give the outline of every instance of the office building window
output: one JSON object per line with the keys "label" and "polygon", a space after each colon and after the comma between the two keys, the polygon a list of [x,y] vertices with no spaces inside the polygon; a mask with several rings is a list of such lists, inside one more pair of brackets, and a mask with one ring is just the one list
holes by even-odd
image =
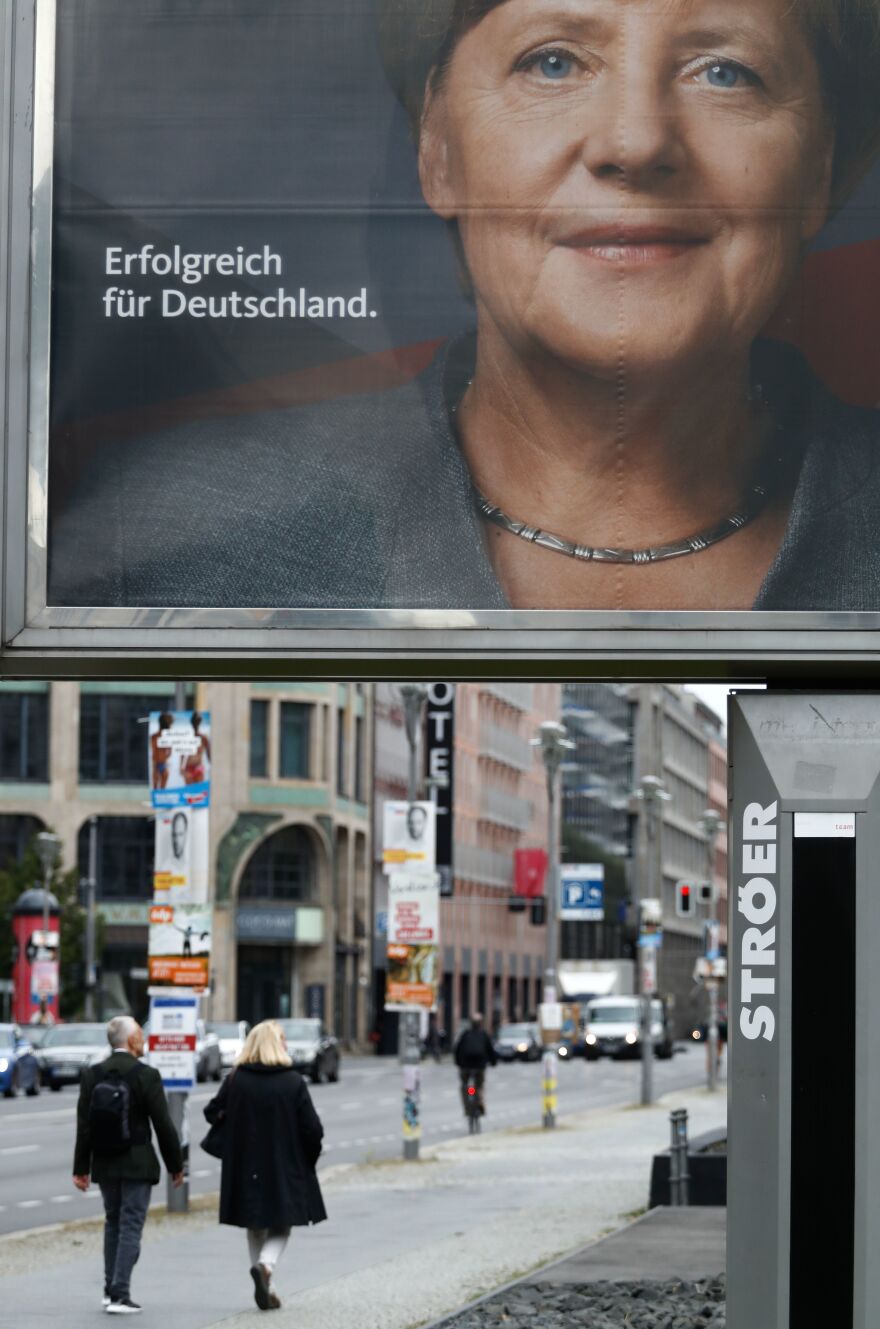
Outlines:
{"label": "office building window", "polygon": [[346,710],[339,707],[337,717],[337,792],[341,795],[345,795],[348,790],[348,784],[346,766]]}
{"label": "office building window", "polygon": [[108,782],[146,784],[148,779],[148,726],[143,722],[151,712],[169,709],[169,699],[166,695],[134,694],[102,694],[84,693],[80,700],[80,732],[79,777],[82,783]]}
{"label": "office building window", "polygon": [[311,708],[308,704],[282,702],[280,708],[280,731],[279,774],[281,778],[297,778],[306,779],[310,777],[310,748]]}
{"label": "office building window", "polygon": [[31,693],[1,692],[0,697],[0,779],[11,782],[28,781],[45,782],[48,778],[48,693]]}
{"label": "office building window", "polygon": [[250,776],[255,778],[266,777],[268,773],[268,719],[269,703],[265,700],[250,700]]}
{"label": "office building window", "polygon": [[5,815],[0,815],[0,871],[22,861],[25,853],[37,833],[45,828],[40,819],[27,815]]}
{"label": "office building window", "polygon": [[245,868],[239,891],[239,899],[308,901],[315,895],[315,858],[310,836],[302,827],[289,826],[269,837],[255,852]]}
{"label": "office building window", "polygon": [[[109,817],[98,818],[97,851],[97,900],[150,901],[153,896],[153,874],[155,827],[152,817]],[[82,878],[88,875],[89,821],[81,826],[78,836],[78,867]]]}
{"label": "office building window", "polygon": [[359,716],[355,720],[355,751],[354,755],[355,767],[354,775],[355,779],[354,799],[362,804],[365,800],[365,776],[364,767],[365,763],[364,744],[364,718]]}

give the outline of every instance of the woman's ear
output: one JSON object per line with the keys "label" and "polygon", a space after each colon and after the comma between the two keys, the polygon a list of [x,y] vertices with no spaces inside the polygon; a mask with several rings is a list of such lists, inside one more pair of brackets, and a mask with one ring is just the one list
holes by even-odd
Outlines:
{"label": "woman's ear", "polygon": [[423,194],[428,206],[438,215],[448,221],[453,220],[457,214],[453,190],[451,186],[447,107],[444,92],[437,82],[436,74],[432,74],[427,87],[419,134],[418,161],[420,181]]}

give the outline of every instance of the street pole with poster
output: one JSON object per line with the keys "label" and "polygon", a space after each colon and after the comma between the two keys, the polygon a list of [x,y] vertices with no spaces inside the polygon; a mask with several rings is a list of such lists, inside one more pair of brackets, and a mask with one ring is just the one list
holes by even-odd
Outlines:
{"label": "street pole with poster", "polygon": [[641,1105],[650,1105],[653,1101],[653,1068],[654,1050],[653,1027],[653,1001],[657,991],[657,955],[662,942],[662,905],[660,899],[648,898],[640,901],[638,949],[639,957],[639,988],[642,1003],[641,1020]]}
{"label": "street pole with poster", "polygon": [[540,1013],[540,1023],[544,1048],[542,1060],[542,1123],[545,1128],[555,1127],[558,1104],[558,1056],[556,1048],[562,1032],[562,1009],[557,986],[558,980],[559,919],[560,905],[558,784],[560,768],[565,754],[576,746],[568,737],[565,726],[559,721],[545,721],[539,727],[537,736],[531,740],[532,746],[540,750],[546,777],[547,799],[547,853],[548,859],[546,933],[546,966]]}
{"label": "street pole with poster", "polygon": [[[184,1156],[184,1185],[176,1189],[168,1177],[167,1204],[169,1212],[189,1211],[189,1154],[188,1101],[195,1074],[195,1037],[199,998],[207,992],[210,974],[211,910],[208,901],[208,829],[212,759],[210,714],[186,709],[185,684],[175,684],[174,710],[149,715],[148,741],[151,802],[155,812],[154,888],[149,940],[150,1052],[165,1082],[171,1118],[180,1137]],[[189,1063],[189,1039],[192,1043],[192,1067]]]}
{"label": "street pole with poster", "polygon": [[714,808],[707,808],[702,814],[699,824],[706,840],[707,866],[706,898],[710,914],[706,929],[705,957],[709,962],[709,971],[705,982],[708,1000],[707,1025],[707,1087],[711,1093],[717,1090],[719,1051],[719,980],[715,975],[714,963],[720,958],[720,928],[716,916],[716,897],[714,875],[714,854],[716,841],[724,820]]}

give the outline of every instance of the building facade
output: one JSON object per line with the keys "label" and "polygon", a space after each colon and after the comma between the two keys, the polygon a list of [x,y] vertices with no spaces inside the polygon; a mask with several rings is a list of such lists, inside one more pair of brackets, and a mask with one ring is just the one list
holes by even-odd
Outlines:
{"label": "building facade", "polygon": [[[211,1018],[257,1020],[274,1015],[319,1015],[343,1040],[357,1044],[366,1037],[369,1003],[371,914],[369,782],[373,700],[369,689],[350,683],[210,683],[190,685],[187,703],[212,715],[212,784],[209,889],[214,906],[213,989],[206,1008]],[[0,863],[19,856],[35,831],[50,826],[62,839],[62,865],[87,872],[90,821],[97,817],[97,900],[105,925],[100,987],[106,1009],[130,1009],[140,1017],[146,1012],[147,917],[152,894],[154,823],[149,803],[146,716],[172,706],[174,686],[157,683],[4,683],[0,683]]]}

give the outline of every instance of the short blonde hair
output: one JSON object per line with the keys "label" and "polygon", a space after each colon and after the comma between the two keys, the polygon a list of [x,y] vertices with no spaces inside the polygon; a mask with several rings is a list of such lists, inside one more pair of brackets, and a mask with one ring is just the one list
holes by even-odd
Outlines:
{"label": "short blonde hair", "polygon": [[235,1065],[258,1064],[269,1066],[292,1066],[292,1060],[286,1050],[283,1029],[277,1021],[267,1020],[255,1025],[248,1034],[241,1052],[235,1060]]}

